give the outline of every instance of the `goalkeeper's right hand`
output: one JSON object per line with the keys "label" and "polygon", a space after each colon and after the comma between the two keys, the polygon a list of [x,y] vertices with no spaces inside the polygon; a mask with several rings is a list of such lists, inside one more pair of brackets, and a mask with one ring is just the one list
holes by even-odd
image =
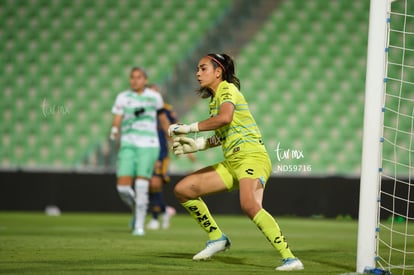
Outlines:
{"label": "goalkeeper's right hand", "polygon": [[175,139],[174,137],[173,149],[172,147],[174,155],[179,155],[191,153],[204,150],[208,148],[206,140],[202,137],[200,137],[194,140],[194,139],[187,137],[176,137]]}

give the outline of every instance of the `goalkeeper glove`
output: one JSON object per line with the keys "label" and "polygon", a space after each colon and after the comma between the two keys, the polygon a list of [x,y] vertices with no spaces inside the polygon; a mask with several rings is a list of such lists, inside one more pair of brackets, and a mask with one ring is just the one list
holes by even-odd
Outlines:
{"label": "goalkeeper glove", "polygon": [[169,126],[168,131],[168,135],[172,137],[175,134],[186,134],[190,133],[197,132],[199,131],[198,126],[198,122],[196,122],[189,125],[183,124],[173,124]]}
{"label": "goalkeeper glove", "polygon": [[208,147],[206,140],[202,137],[196,138],[195,140],[191,138],[187,137],[177,137],[174,139],[173,148],[173,153],[176,155],[186,154],[204,150],[206,150]]}

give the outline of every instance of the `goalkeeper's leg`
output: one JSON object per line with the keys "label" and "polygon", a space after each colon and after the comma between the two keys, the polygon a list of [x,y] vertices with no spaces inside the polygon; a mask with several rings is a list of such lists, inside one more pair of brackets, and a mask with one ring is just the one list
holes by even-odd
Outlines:
{"label": "goalkeeper's leg", "polygon": [[263,190],[264,190],[263,186],[258,179],[246,178],[240,179],[240,202],[242,210],[249,216],[256,225],[262,232],[271,244],[280,254],[283,260],[283,264],[276,269],[279,270],[302,270],[303,266],[299,259],[296,258],[291,251],[276,221],[266,210],[262,208]]}
{"label": "goalkeeper's leg", "polygon": [[207,167],[196,172],[186,177],[177,184],[174,190],[176,196],[180,202],[187,210],[204,231],[208,234],[209,238],[206,248],[201,251],[192,258],[195,260],[202,260],[207,259],[217,253],[225,250],[230,247],[230,240],[222,232],[209,211],[208,207],[200,197],[205,195],[222,192],[226,191],[228,189],[220,176],[213,167]]}

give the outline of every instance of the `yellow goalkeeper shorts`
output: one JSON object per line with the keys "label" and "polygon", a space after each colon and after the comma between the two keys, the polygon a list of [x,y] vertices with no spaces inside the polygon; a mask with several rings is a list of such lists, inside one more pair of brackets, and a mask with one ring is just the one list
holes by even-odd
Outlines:
{"label": "yellow goalkeeper shorts", "polygon": [[260,183],[265,187],[265,185],[271,173],[272,169],[270,158],[266,152],[252,152],[248,154],[240,154],[242,153],[232,155],[224,161],[216,164],[212,166],[222,179],[226,186],[229,191],[234,190],[239,188],[239,181],[244,178],[259,179]]}

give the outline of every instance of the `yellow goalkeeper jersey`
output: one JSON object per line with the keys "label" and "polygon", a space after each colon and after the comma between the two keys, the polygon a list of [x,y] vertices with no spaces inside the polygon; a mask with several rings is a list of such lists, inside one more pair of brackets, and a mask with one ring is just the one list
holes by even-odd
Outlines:
{"label": "yellow goalkeeper jersey", "polygon": [[222,145],[223,153],[226,158],[235,153],[267,152],[266,151],[260,131],[250,111],[247,103],[243,95],[234,84],[222,81],[219,85],[214,96],[209,104],[211,116],[216,116],[219,112],[220,106],[225,102],[229,102],[234,105],[235,109],[232,122],[227,125],[215,130],[215,134],[220,140]]}

